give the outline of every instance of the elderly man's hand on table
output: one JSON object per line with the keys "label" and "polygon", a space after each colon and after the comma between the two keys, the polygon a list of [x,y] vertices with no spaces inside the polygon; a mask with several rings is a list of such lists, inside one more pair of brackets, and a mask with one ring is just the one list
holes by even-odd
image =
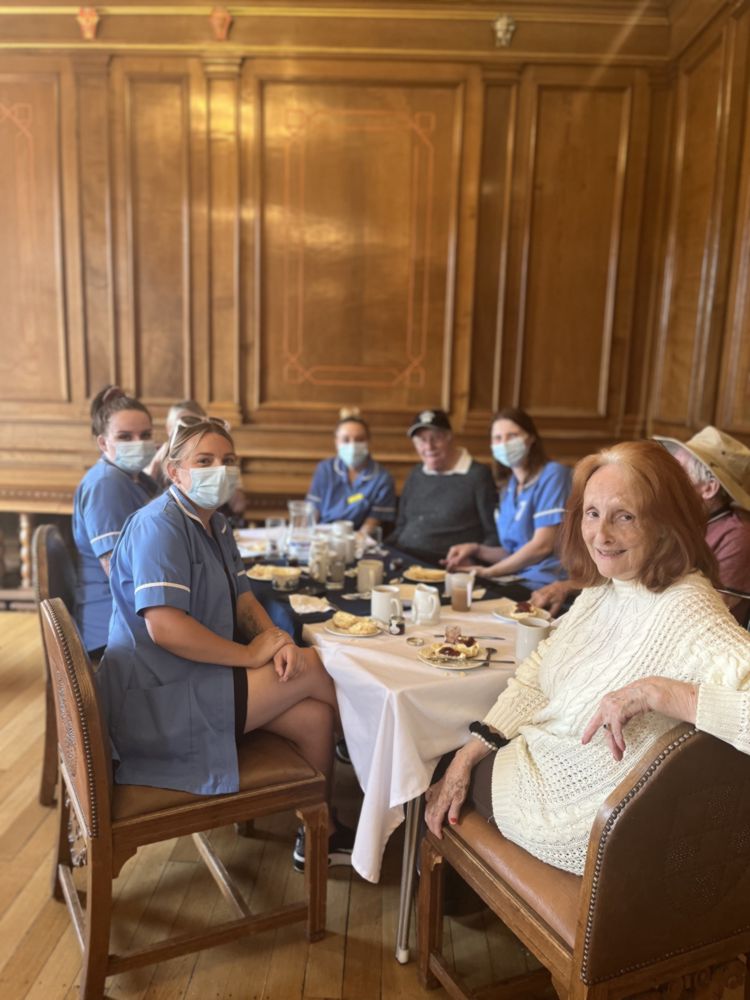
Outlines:
{"label": "elderly man's hand on table", "polygon": [[604,696],[583,733],[582,742],[585,746],[590,741],[599,728],[603,728],[613,756],[618,761],[622,759],[626,746],[623,733],[624,726],[634,717],[648,711],[655,711],[679,721],[694,723],[696,718],[698,685],[656,676],[637,680]]}
{"label": "elderly man's hand on table", "polygon": [[447,553],[446,558],[439,561],[445,566],[448,571],[451,571],[464,568],[468,565],[473,565],[478,556],[480,547],[478,543],[463,543],[451,546]]}

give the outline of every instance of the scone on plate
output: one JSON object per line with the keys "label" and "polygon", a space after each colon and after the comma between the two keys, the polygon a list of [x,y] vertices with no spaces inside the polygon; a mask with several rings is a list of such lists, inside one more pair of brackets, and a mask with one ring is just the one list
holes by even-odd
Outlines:
{"label": "scone on plate", "polygon": [[405,574],[411,578],[425,582],[431,582],[435,583],[444,581],[446,570],[429,568],[416,565],[412,565],[408,569]]}
{"label": "scone on plate", "polygon": [[342,611],[337,611],[333,616],[331,620],[333,625],[337,628],[344,630],[347,630],[359,621],[358,617],[348,612]]}
{"label": "scone on plate", "polygon": [[370,619],[360,619],[350,626],[347,631],[353,635],[360,635],[364,636],[377,634],[380,630],[378,626]]}
{"label": "scone on plate", "polygon": [[516,602],[515,610],[511,611],[510,617],[518,620],[522,620],[531,617],[546,618],[548,613],[527,601]]}

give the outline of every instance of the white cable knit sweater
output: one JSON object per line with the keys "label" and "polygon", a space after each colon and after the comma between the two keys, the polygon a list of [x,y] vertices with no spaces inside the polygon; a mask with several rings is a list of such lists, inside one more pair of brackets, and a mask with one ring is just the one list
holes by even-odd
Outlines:
{"label": "white cable knit sweater", "polygon": [[750,753],[750,635],[739,626],[708,582],[700,574],[691,574],[659,595],[636,583],[614,581],[584,591],[553,633],[518,669],[484,721],[513,741],[497,753],[493,769],[492,792],[494,819],[504,835],[547,863],[577,874],[583,873],[589,836],[598,808],[636,762],[676,721],[651,711],[632,720],[624,729],[627,748],[621,763],[614,760],[601,730],[587,747],[581,744],[581,736],[603,695],[641,677],[657,675],[699,684],[697,727]]}

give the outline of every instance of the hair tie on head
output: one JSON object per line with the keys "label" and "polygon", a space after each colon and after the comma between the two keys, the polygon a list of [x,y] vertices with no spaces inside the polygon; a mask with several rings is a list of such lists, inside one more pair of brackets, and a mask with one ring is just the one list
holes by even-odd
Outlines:
{"label": "hair tie on head", "polygon": [[125,394],[118,386],[114,385],[108,388],[104,393],[102,397],[101,403],[104,404],[116,398],[124,397]]}
{"label": "hair tie on head", "polygon": [[356,406],[350,407],[341,407],[339,411],[339,421],[342,422],[351,419],[361,419],[361,413],[360,408]]}

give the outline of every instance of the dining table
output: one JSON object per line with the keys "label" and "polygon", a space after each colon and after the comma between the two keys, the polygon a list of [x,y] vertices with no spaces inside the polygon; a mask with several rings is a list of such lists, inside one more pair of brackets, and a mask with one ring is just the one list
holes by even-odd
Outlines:
{"label": "dining table", "polygon": [[[409,929],[419,818],[419,803],[442,756],[464,744],[469,737],[469,723],[484,717],[516,668],[513,654],[514,627],[492,616],[497,600],[474,603],[469,612],[455,613],[448,607],[441,608],[439,625],[415,625],[407,622],[405,634],[394,636],[385,631],[371,637],[354,637],[332,634],[325,623],[308,624],[303,629],[303,638],[315,647],[335,684],[346,745],[363,795],[352,855],[352,866],[367,881],[378,882],[384,850],[392,833],[405,821],[396,957],[402,963],[409,960]],[[420,651],[435,643],[448,625],[459,625],[463,635],[472,635],[483,648],[494,650],[487,663],[480,658],[449,666],[426,662],[419,657]],[[423,646],[412,645],[407,640],[423,639]]]}
{"label": "dining table", "polygon": [[[418,560],[385,546],[366,553],[384,559],[384,580],[398,584],[405,609],[405,634],[392,636],[385,628],[372,636],[343,635],[331,625],[331,617],[338,608],[360,616],[370,614],[370,601],[356,594],[356,570],[351,568],[341,591],[312,586],[303,576],[301,590],[316,593],[327,607],[305,615],[296,612],[288,594],[275,591],[269,582],[251,580],[254,592],[276,624],[288,629],[296,641],[315,646],[336,687],[344,738],[363,797],[352,853],[352,866],[366,881],[379,881],[384,850],[393,832],[405,822],[397,935],[395,954],[401,964],[409,960],[409,933],[421,799],[442,756],[464,744],[469,737],[468,724],[485,716],[515,670],[514,648],[515,625],[496,616],[508,598],[522,600],[529,592],[516,586],[481,583],[480,595],[466,612],[453,612],[441,586],[439,621],[425,626],[411,621],[410,601],[414,585],[401,575]],[[425,662],[424,649],[441,639],[447,626],[458,625],[463,635],[475,637],[482,650],[492,650],[489,657],[448,665]],[[246,546],[264,537],[263,529],[243,532],[238,541]]]}

